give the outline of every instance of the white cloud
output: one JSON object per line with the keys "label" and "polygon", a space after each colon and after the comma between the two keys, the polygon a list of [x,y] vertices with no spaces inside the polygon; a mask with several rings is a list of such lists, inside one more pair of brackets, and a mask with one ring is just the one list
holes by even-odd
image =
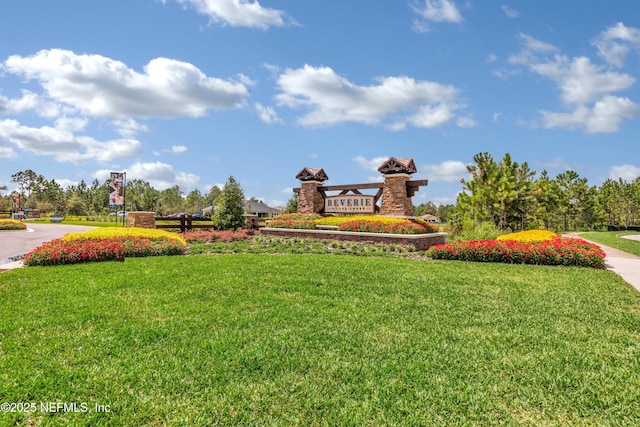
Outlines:
{"label": "white cloud", "polygon": [[377,172],[381,164],[386,161],[391,157],[385,156],[376,157],[372,159],[367,159],[362,156],[358,156],[352,159],[363,168],[367,170]]}
{"label": "white cloud", "polygon": [[247,0],[176,0],[181,4],[193,7],[198,13],[208,16],[212,22],[235,27],[244,27],[257,28],[265,30],[273,26],[281,27],[286,25],[287,16],[284,11],[262,7],[257,0],[253,1]]}
{"label": "white cloud", "polygon": [[623,23],[619,22],[613,27],[609,27],[591,42],[598,50],[598,54],[610,64],[619,67],[623,67],[626,56],[632,48],[640,51],[640,28],[626,27]]}
{"label": "white cloud", "polygon": [[4,158],[7,159],[11,159],[16,157],[15,151],[10,146],[6,146],[2,145],[2,141],[0,139],[0,159]]}
{"label": "white cloud", "polygon": [[543,162],[536,162],[536,166],[537,165],[545,169],[557,169],[568,170],[572,168],[562,159],[563,158],[557,157],[552,160]]}
{"label": "white cloud", "polygon": [[620,178],[628,182],[632,182],[633,181],[640,176],[640,167],[632,165],[626,164],[625,165],[613,166],[610,171],[609,178],[616,180]]}
{"label": "white cloud", "polygon": [[114,120],[112,123],[116,129],[117,133],[124,137],[131,138],[135,137],[138,133],[143,132],[149,132],[149,127],[138,122],[131,118],[127,119],[119,120]]}
{"label": "white cloud", "polygon": [[541,41],[523,33],[519,33],[519,37],[524,41],[526,48],[534,52],[544,53],[548,53],[560,50],[555,46],[551,44]]}
{"label": "white cloud", "polygon": [[55,121],[55,128],[63,131],[76,132],[83,131],[88,123],[88,119],[84,118],[74,117],[61,117]]}
{"label": "white cloud", "polygon": [[11,56],[2,64],[4,70],[30,80],[35,79],[41,84],[48,98],[75,109],[88,116],[121,118],[132,117],[178,117],[182,116],[201,117],[209,110],[223,110],[241,107],[248,94],[247,86],[240,83],[207,76],[192,64],[166,58],[154,58],[144,68],[144,73],[140,73],[127,67],[124,63],[99,55],[76,54],[67,50],[54,49],[41,51],[30,57]]}
{"label": "white cloud", "polygon": [[476,126],[477,124],[475,120],[469,117],[459,117],[456,123],[458,127],[465,128],[471,128]]}
{"label": "white cloud", "polygon": [[107,162],[132,157],[141,153],[140,141],[131,139],[119,139],[107,141],[99,141],[91,137],[74,135],[73,131],[83,126],[82,122],[71,120],[58,120],[56,127],[44,126],[39,128],[24,126],[17,121],[7,119],[0,122],[0,138],[4,138],[22,150],[29,151],[39,155],[48,155],[60,162],[70,162],[79,163],[90,160],[96,160],[102,162]]}
{"label": "white cloud", "polygon": [[502,5],[501,8],[508,18],[516,18],[520,16],[520,13],[517,11],[506,5]]}
{"label": "white cloud", "polygon": [[326,126],[348,122],[355,122],[370,125],[383,125],[392,130],[399,130],[409,126],[430,128],[442,125],[452,120],[460,106],[457,100],[458,89],[450,85],[444,85],[428,81],[417,81],[407,76],[377,78],[377,85],[367,86],[359,86],[338,75],[331,68],[306,65],[302,68],[285,70],[278,78],[278,85],[282,93],[276,96],[277,105],[298,109],[308,109],[308,113],[297,120],[302,126]]}
{"label": "white cloud", "polygon": [[468,177],[467,165],[460,161],[449,160],[437,164],[425,165],[421,168],[422,170],[421,175],[423,175],[431,182],[458,182],[462,179]]}
{"label": "white cloud", "polygon": [[171,147],[171,151],[176,154],[181,153],[188,151],[188,149],[186,146],[182,145],[174,145]]}
{"label": "white cloud", "polygon": [[429,21],[438,22],[460,23],[464,19],[453,1],[449,0],[424,0],[419,2],[415,0],[411,5],[411,7],[420,17]]}
{"label": "white cloud", "polygon": [[283,119],[279,118],[275,110],[271,107],[267,107],[259,103],[255,103],[254,106],[255,110],[259,117],[264,123],[271,124],[283,124]]}
{"label": "white cloud", "polygon": [[[628,98],[613,96],[613,93],[628,90],[635,82],[635,78],[630,75],[613,71],[593,63],[589,58],[584,56],[571,58],[557,53],[558,48],[520,33],[520,38],[524,41],[525,47],[521,52],[510,56],[509,63],[524,66],[531,71],[549,79],[556,84],[560,92],[560,100],[573,111],[567,112],[540,111],[543,127],[548,128],[561,128],[581,130],[587,133],[610,133],[618,131],[623,119],[631,119],[640,116],[640,106]],[[544,56],[553,53],[551,57]]]}
{"label": "white cloud", "polygon": [[[26,111],[36,111],[40,116],[50,118],[56,117],[64,113],[64,108],[58,104],[47,100],[28,90],[22,90],[22,97],[13,99],[8,98],[0,95],[0,113],[11,115],[15,115],[20,114]],[[2,64],[0,64],[0,71],[2,68]]]}
{"label": "white cloud", "polygon": [[[127,179],[131,180],[136,179],[141,179],[150,183],[151,186],[161,191],[168,188],[178,185],[182,188],[190,188],[196,185],[200,179],[198,175],[182,172],[176,172],[172,166],[168,164],[159,162],[136,162],[126,169]],[[100,179],[104,179],[109,176],[110,170],[102,170],[94,172],[93,177]]]}
{"label": "white cloud", "polygon": [[590,58],[582,57],[570,59],[565,56],[558,55],[551,61],[529,64],[530,68],[535,72],[550,79],[559,85],[562,95],[562,100],[568,104],[595,102],[604,95],[613,92],[626,90],[635,82],[634,78],[628,75],[605,70],[601,67],[591,63]]}
{"label": "white cloud", "polygon": [[543,125],[546,128],[558,128],[579,129],[591,134],[600,133],[612,133],[618,131],[620,124],[624,118],[631,119],[640,116],[640,106],[625,98],[607,96],[595,103],[594,108],[590,108],[582,104],[578,105],[572,113],[560,113],[541,110]]}
{"label": "white cloud", "polygon": [[68,187],[78,185],[79,183],[78,181],[74,181],[69,179],[63,178],[59,179],[55,179],[56,183],[60,185],[60,187],[61,187],[66,190]]}

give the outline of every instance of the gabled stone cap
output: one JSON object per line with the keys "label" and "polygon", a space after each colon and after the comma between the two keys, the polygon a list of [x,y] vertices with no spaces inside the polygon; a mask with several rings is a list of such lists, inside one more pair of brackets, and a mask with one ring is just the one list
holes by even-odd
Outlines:
{"label": "gabled stone cap", "polygon": [[321,182],[329,179],[325,172],[322,168],[311,168],[305,167],[296,175],[296,179],[303,181],[319,181]]}
{"label": "gabled stone cap", "polygon": [[399,174],[397,173],[411,174],[415,173],[417,170],[414,162],[412,158],[403,158],[399,159],[392,157],[384,162],[377,170],[383,174]]}

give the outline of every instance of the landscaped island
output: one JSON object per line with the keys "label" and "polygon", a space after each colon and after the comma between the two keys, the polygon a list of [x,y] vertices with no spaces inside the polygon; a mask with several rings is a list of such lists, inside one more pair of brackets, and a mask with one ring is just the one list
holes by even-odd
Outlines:
{"label": "landscaped island", "polygon": [[345,216],[325,217],[315,214],[283,214],[268,222],[266,228],[261,229],[261,234],[268,236],[346,241],[368,243],[396,244],[406,246],[410,246],[416,250],[424,250],[433,245],[446,243],[446,233],[439,232],[439,226],[418,219],[377,216],[372,215],[364,216]]}

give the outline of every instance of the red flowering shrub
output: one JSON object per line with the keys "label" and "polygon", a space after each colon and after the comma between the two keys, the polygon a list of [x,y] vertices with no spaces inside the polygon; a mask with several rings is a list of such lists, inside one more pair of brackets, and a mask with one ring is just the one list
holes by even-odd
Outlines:
{"label": "red flowering shrub", "polygon": [[339,224],[339,231],[365,232],[399,234],[421,234],[439,232],[439,227],[425,222],[408,220],[397,222],[389,222],[366,220],[355,220]]}
{"label": "red flowering shrub", "polygon": [[25,266],[41,266],[70,264],[86,262],[111,261],[124,261],[125,243],[121,241],[104,240],[66,241],[59,239],[55,239],[42,245],[31,252],[24,257],[23,261]]}
{"label": "red flowering shrub", "polygon": [[89,262],[112,261],[123,261],[125,257],[139,257],[161,255],[174,255],[183,254],[185,249],[184,245],[175,239],[163,238],[152,238],[120,236],[106,239],[91,238],[71,240],[57,239],[47,242],[25,256],[23,260],[25,266],[36,266],[57,265]]}
{"label": "red flowering shrub", "polygon": [[426,251],[426,255],[435,259],[473,261],[478,262],[497,262],[518,264],[556,265],[589,267],[603,269],[605,253],[597,246],[580,239],[558,236],[548,241],[527,243],[514,241],[481,240],[453,243],[433,246]]}
{"label": "red flowering shrub", "polygon": [[226,243],[241,240],[250,239],[254,233],[249,230],[243,230],[235,231],[231,230],[215,231],[194,230],[183,233],[183,236],[187,242],[192,243],[198,242],[203,243],[224,242]]}

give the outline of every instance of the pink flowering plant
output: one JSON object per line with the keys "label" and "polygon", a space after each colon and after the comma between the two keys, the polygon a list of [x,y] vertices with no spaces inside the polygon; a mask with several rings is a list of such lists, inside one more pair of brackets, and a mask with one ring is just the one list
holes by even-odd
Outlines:
{"label": "pink flowering plant", "polygon": [[437,245],[430,248],[426,251],[426,255],[434,259],[471,261],[478,262],[496,262],[518,264],[555,265],[587,267],[602,269],[605,267],[605,254],[598,246],[577,238],[569,238],[557,236],[550,240],[535,242],[523,242],[511,240],[480,240]]}

